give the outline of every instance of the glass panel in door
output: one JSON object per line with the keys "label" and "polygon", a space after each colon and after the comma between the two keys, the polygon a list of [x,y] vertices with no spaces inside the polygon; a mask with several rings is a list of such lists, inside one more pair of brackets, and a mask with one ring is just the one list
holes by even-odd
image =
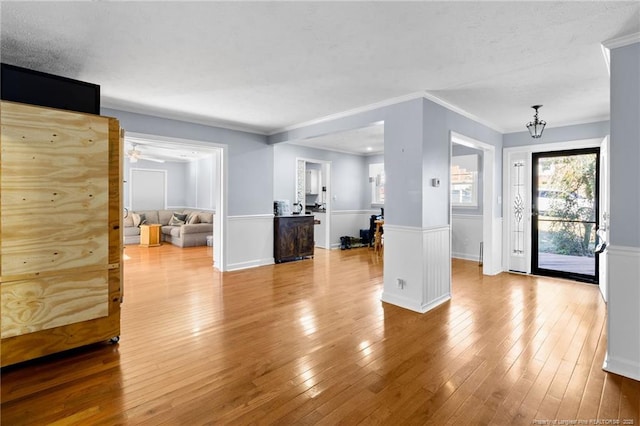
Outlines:
{"label": "glass panel in door", "polygon": [[596,231],[598,226],[599,148],[546,153],[533,154],[533,174],[532,243],[533,247],[532,270],[535,274],[564,277],[587,282],[598,283],[598,260],[594,252],[596,244]]}

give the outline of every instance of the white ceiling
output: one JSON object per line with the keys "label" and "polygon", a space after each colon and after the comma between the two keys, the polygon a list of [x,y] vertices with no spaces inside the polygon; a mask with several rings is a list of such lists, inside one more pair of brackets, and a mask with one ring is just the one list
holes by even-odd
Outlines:
{"label": "white ceiling", "polygon": [[3,62],[100,84],[103,106],[244,129],[269,134],[313,120],[395,98],[425,92],[475,116],[502,132],[522,131],[533,114],[530,105],[543,104],[540,114],[549,127],[605,119],[609,117],[609,80],[600,42],[640,31],[640,2],[593,1],[589,2],[1,2],[1,57]]}
{"label": "white ceiling", "polygon": [[378,123],[370,126],[337,133],[334,133],[302,140],[292,141],[288,143],[307,147],[361,155],[367,155],[380,154],[384,152],[384,123]]}

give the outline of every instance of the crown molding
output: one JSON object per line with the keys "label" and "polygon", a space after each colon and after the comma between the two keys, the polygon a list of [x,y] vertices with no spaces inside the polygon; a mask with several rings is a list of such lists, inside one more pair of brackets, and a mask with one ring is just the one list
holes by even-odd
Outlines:
{"label": "crown molding", "polygon": [[197,124],[229,130],[255,134],[264,136],[268,135],[265,129],[236,123],[232,123],[221,120],[217,120],[202,116],[198,116],[186,113],[165,110],[160,108],[148,107],[122,102],[116,99],[102,96],[101,99],[101,108],[105,108],[146,115],[161,118],[180,121]]}
{"label": "crown molding", "polygon": [[608,49],[613,49],[630,45],[636,43],[640,43],[640,32],[638,32],[615,38],[604,41],[602,45]]}
{"label": "crown molding", "polygon": [[496,125],[473,114],[468,112],[465,110],[447,102],[436,96],[425,91],[424,93],[424,97],[429,100],[440,105],[473,121],[477,122],[486,126],[499,133],[505,134],[505,130]]}
{"label": "crown molding", "polygon": [[488,127],[500,133],[506,133],[503,129],[498,126],[448,102],[426,91],[421,91],[408,94],[403,96],[392,98],[379,102],[359,107],[349,110],[308,121],[291,125],[268,133],[269,136],[322,123],[344,118],[362,113],[412,100],[421,98],[429,100],[447,109]]}
{"label": "crown molding", "polygon": [[392,98],[375,103],[355,108],[315,119],[295,124],[282,128],[273,131],[267,134],[270,136],[289,131],[314,125],[339,119],[370,111],[384,107],[393,105],[416,99],[423,98],[425,94],[424,92],[415,92],[403,96]]}
{"label": "crown molding", "polygon": [[303,143],[299,141],[287,141],[287,144],[315,150],[327,151],[356,156],[363,157],[373,156],[377,155],[384,154],[384,151],[374,151],[363,153],[354,151],[338,149],[339,148],[333,148],[310,146]]}

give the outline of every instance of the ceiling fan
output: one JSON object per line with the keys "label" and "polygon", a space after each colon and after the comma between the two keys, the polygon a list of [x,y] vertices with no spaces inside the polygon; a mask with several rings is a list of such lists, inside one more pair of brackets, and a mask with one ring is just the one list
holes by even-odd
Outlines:
{"label": "ceiling fan", "polygon": [[128,156],[130,162],[133,163],[137,162],[139,160],[143,160],[161,163],[165,163],[165,160],[150,157],[143,155],[143,154],[140,150],[136,149],[136,145],[135,143],[131,145],[132,149],[128,150],[127,153],[127,158]]}

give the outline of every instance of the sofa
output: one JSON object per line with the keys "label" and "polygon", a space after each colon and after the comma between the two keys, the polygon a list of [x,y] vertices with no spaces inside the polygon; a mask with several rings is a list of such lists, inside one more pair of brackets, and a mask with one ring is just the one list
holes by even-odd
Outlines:
{"label": "sofa", "polygon": [[[180,247],[184,247],[203,246],[207,245],[207,237],[213,236],[213,218],[214,212],[202,210],[185,209],[181,211],[175,210],[149,210],[129,212],[124,219],[124,227],[123,232],[124,240],[124,244],[140,244],[140,224],[161,224],[161,240]],[[183,219],[184,223],[180,223],[179,219]]]}

